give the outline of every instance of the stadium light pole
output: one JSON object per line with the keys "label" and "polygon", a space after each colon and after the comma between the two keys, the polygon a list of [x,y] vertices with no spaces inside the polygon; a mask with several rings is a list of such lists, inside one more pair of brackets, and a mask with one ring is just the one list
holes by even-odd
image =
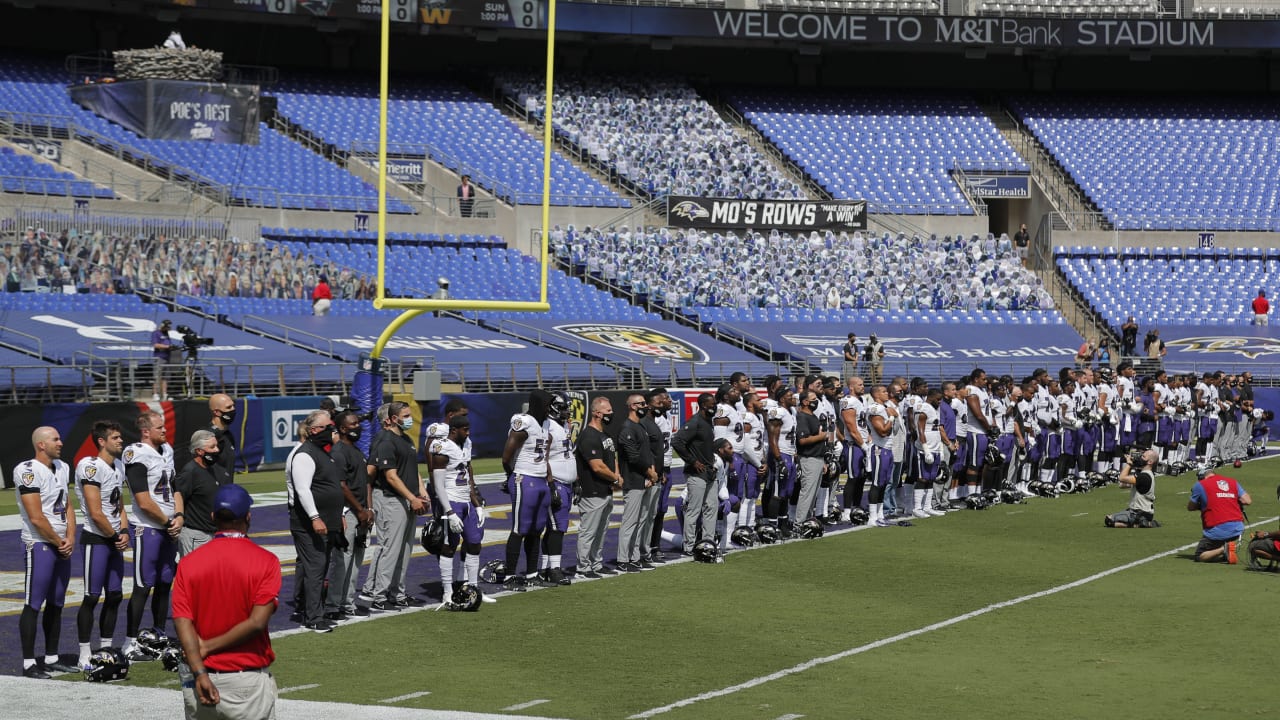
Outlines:
{"label": "stadium light pole", "polygon": [[409,298],[387,298],[386,293],[386,246],[387,132],[389,88],[389,49],[391,0],[381,0],[380,36],[378,165],[377,202],[377,259],[376,292],[373,304],[377,309],[400,309],[404,311],[383,330],[370,353],[371,358],[379,358],[387,342],[404,323],[429,310],[479,310],[545,312],[551,308],[548,301],[549,221],[551,183],[552,125],[556,0],[548,0],[544,126],[543,180],[541,210],[540,278],[539,301],[525,301]]}

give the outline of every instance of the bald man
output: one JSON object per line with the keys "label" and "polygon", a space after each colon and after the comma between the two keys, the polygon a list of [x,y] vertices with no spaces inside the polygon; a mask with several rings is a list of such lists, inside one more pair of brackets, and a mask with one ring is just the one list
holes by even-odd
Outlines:
{"label": "bald man", "polygon": [[[69,582],[76,527],[74,511],[69,499],[69,466],[60,460],[63,444],[60,434],[55,428],[44,426],[36,429],[31,437],[36,457],[18,465],[14,472],[22,524],[21,538],[26,562],[26,593],[19,624],[24,676],[35,679],[50,679],[50,671],[63,673],[76,672],[77,667],[61,662],[58,653],[61,628],[61,615]],[[44,606],[45,653],[42,666],[35,657],[35,642],[38,616]]]}
{"label": "bald man", "polygon": [[228,475],[234,477],[236,458],[236,446],[231,430],[236,417],[236,408],[235,403],[229,395],[218,393],[209,398],[209,407],[211,415],[211,423],[207,429],[214,434],[219,450],[217,465],[226,469]]}

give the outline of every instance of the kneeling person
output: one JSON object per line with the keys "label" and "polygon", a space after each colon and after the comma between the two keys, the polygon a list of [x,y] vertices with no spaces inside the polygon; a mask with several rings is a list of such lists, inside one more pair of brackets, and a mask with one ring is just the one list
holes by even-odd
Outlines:
{"label": "kneeling person", "polygon": [[1131,487],[1131,495],[1128,509],[1106,516],[1103,521],[1107,527],[1127,528],[1132,527],[1159,527],[1154,518],[1155,489],[1153,467],[1159,459],[1159,451],[1150,448],[1137,457],[1136,462],[1127,461],[1123,463],[1118,481],[1121,486]]}
{"label": "kneeling person", "polygon": [[1189,511],[1200,511],[1202,520],[1203,536],[1195,551],[1195,559],[1200,562],[1212,561],[1222,557],[1230,564],[1237,564],[1236,542],[1244,530],[1243,507],[1252,504],[1251,496],[1235,479],[1218,475],[1207,469],[1199,472],[1200,479],[1194,486],[1187,507]]}

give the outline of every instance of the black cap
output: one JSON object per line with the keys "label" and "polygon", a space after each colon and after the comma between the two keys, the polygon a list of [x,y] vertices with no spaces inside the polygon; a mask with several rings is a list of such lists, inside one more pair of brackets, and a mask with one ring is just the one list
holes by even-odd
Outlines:
{"label": "black cap", "polygon": [[449,419],[448,424],[450,429],[463,428],[470,428],[470,422],[466,414],[457,414]]}

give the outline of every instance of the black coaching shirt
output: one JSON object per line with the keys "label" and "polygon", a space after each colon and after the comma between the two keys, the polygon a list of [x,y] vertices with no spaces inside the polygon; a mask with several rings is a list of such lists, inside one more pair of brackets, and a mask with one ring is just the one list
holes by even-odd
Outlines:
{"label": "black coaching shirt", "polygon": [[614,440],[606,434],[588,425],[579,432],[577,443],[578,482],[583,496],[596,498],[611,497],[613,492],[609,479],[598,477],[591,467],[591,460],[600,460],[611,470],[616,467],[617,452]]}
{"label": "black coaching shirt", "polygon": [[408,438],[401,434],[385,429],[375,437],[370,449],[369,464],[377,468],[377,480],[375,485],[384,495],[398,496],[396,492],[386,483],[385,474],[387,470],[396,470],[407,491],[414,495],[419,495],[421,491],[416,449]]}

